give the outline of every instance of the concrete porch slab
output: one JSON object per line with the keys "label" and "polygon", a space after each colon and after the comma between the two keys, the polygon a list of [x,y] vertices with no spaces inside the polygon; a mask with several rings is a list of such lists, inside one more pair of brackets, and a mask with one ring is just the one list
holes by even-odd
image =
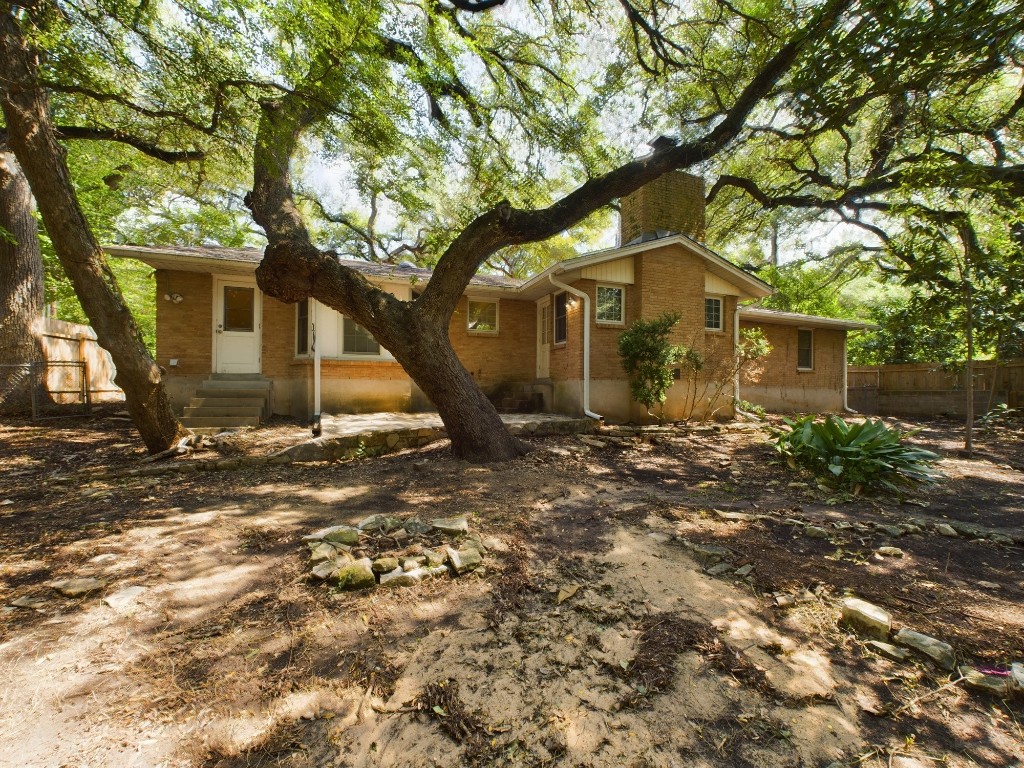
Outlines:
{"label": "concrete porch slab", "polygon": [[[437,412],[383,412],[366,414],[323,414],[321,418],[322,437],[343,437],[362,433],[391,432],[412,429],[445,429]],[[503,422],[514,432],[531,424],[563,424],[579,422],[579,418],[558,414],[500,414]]]}
{"label": "concrete porch slab", "polygon": [[[270,458],[273,463],[285,463],[295,461],[320,461],[380,455],[406,449],[417,448],[446,437],[445,427],[437,413],[395,413],[364,414],[324,414],[321,418],[321,435],[314,439],[284,449]],[[585,434],[595,431],[598,422],[588,418],[578,418],[556,414],[502,414],[502,419],[511,433],[525,437],[561,434]]]}

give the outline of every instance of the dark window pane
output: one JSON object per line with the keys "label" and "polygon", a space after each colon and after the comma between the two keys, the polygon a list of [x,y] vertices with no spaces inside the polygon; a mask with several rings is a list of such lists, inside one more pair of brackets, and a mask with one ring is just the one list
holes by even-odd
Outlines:
{"label": "dark window pane", "polygon": [[380,346],[368,331],[351,319],[346,316],[344,323],[343,353],[359,355],[380,355]]}
{"label": "dark window pane", "polygon": [[554,343],[561,343],[567,341],[567,294],[563,292],[556,295],[554,299]]}
{"label": "dark window pane", "polygon": [[468,330],[480,332],[498,332],[498,302],[468,300]]}
{"label": "dark window pane", "polygon": [[250,287],[225,286],[223,301],[224,308],[223,327],[224,331],[252,332],[254,328],[254,289]]}
{"label": "dark window pane", "polygon": [[298,303],[297,308],[297,329],[296,350],[297,354],[307,354],[309,351],[309,302],[307,298]]}
{"label": "dark window pane", "polygon": [[798,368],[809,369],[813,369],[813,331],[809,330],[798,330]]}

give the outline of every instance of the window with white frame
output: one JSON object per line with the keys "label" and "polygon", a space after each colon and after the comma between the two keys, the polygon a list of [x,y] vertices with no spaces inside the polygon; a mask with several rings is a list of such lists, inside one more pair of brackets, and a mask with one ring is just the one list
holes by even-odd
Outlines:
{"label": "window with white frame", "polygon": [[598,285],[596,289],[596,318],[598,323],[611,323],[620,324],[624,323],[624,288],[620,286]]}
{"label": "window with white frame", "polygon": [[498,301],[485,299],[468,299],[467,318],[467,329],[474,333],[487,333],[494,334],[498,332]]}
{"label": "window with white frame", "polygon": [[379,344],[368,331],[351,318],[345,316],[343,320],[343,328],[342,351],[343,355],[357,355],[378,356],[382,353]]}
{"label": "window with white frame", "polygon": [[809,329],[798,329],[797,362],[797,366],[798,370],[813,370],[813,330]]}
{"label": "window with white frame", "polygon": [[717,297],[705,297],[705,326],[706,330],[710,330],[719,331],[723,330],[723,302],[721,298]]}

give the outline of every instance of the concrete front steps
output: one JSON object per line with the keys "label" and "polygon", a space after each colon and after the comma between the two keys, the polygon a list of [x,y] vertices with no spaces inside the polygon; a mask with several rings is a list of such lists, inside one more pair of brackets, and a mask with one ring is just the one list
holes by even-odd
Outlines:
{"label": "concrete front steps", "polygon": [[185,408],[181,421],[184,426],[199,434],[211,434],[228,429],[259,425],[270,413],[270,381],[257,374],[213,374],[204,382]]}

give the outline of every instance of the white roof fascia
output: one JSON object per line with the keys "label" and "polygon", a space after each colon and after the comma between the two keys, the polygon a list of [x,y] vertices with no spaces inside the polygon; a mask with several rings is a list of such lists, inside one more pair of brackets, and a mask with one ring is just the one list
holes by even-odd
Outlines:
{"label": "white roof fascia", "polygon": [[802,326],[850,330],[864,330],[875,329],[879,326],[868,323],[789,312],[774,310],[758,307],[740,307],[740,319],[760,323],[793,326]]}
{"label": "white roof fascia", "polygon": [[671,245],[679,245],[704,259],[725,273],[720,276],[733,282],[738,282],[750,291],[751,297],[759,298],[771,295],[775,290],[762,280],[733,265],[706,247],[683,235],[673,235],[668,237],[645,241],[634,245],[609,249],[565,260],[552,265],[531,278],[518,288],[519,293],[529,294],[539,286],[548,284],[547,276],[563,274],[605,262],[633,256],[651,250]]}
{"label": "white roof fascia", "polygon": [[222,258],[214,259],[172,253],[154,253],[150,251],[142,251],[131,246],[117,245],[110,245],[102,247],[107,254],[119,258],[130,258],[141,261],[156,269],[160,269],[220,274],[228,273],[241,274],[253,274],[260,262]]}
{"label": "white roof fascia", "polygon": [[[104,245],[104,250],[108,255],[118,258],[129,258],[141,261],[154,268],[159,269],[216,274],[252,275],[261,262],[220,257],[212,258],[202,257],[175,252],[172,248],[164,252],[155,251],[156,247],[145,247],[145,249],[127,245]],[[404,278],[398,271],[387,275],[377,275],[361,273],[369,281],[379,286],[395,285],[410,286],[413,290],[422,289],[427,283],[426,279],[414,280],[415,275]],[[515,298],[518,291],[517,287],[470,283],[463,293],[496,298]]]}

